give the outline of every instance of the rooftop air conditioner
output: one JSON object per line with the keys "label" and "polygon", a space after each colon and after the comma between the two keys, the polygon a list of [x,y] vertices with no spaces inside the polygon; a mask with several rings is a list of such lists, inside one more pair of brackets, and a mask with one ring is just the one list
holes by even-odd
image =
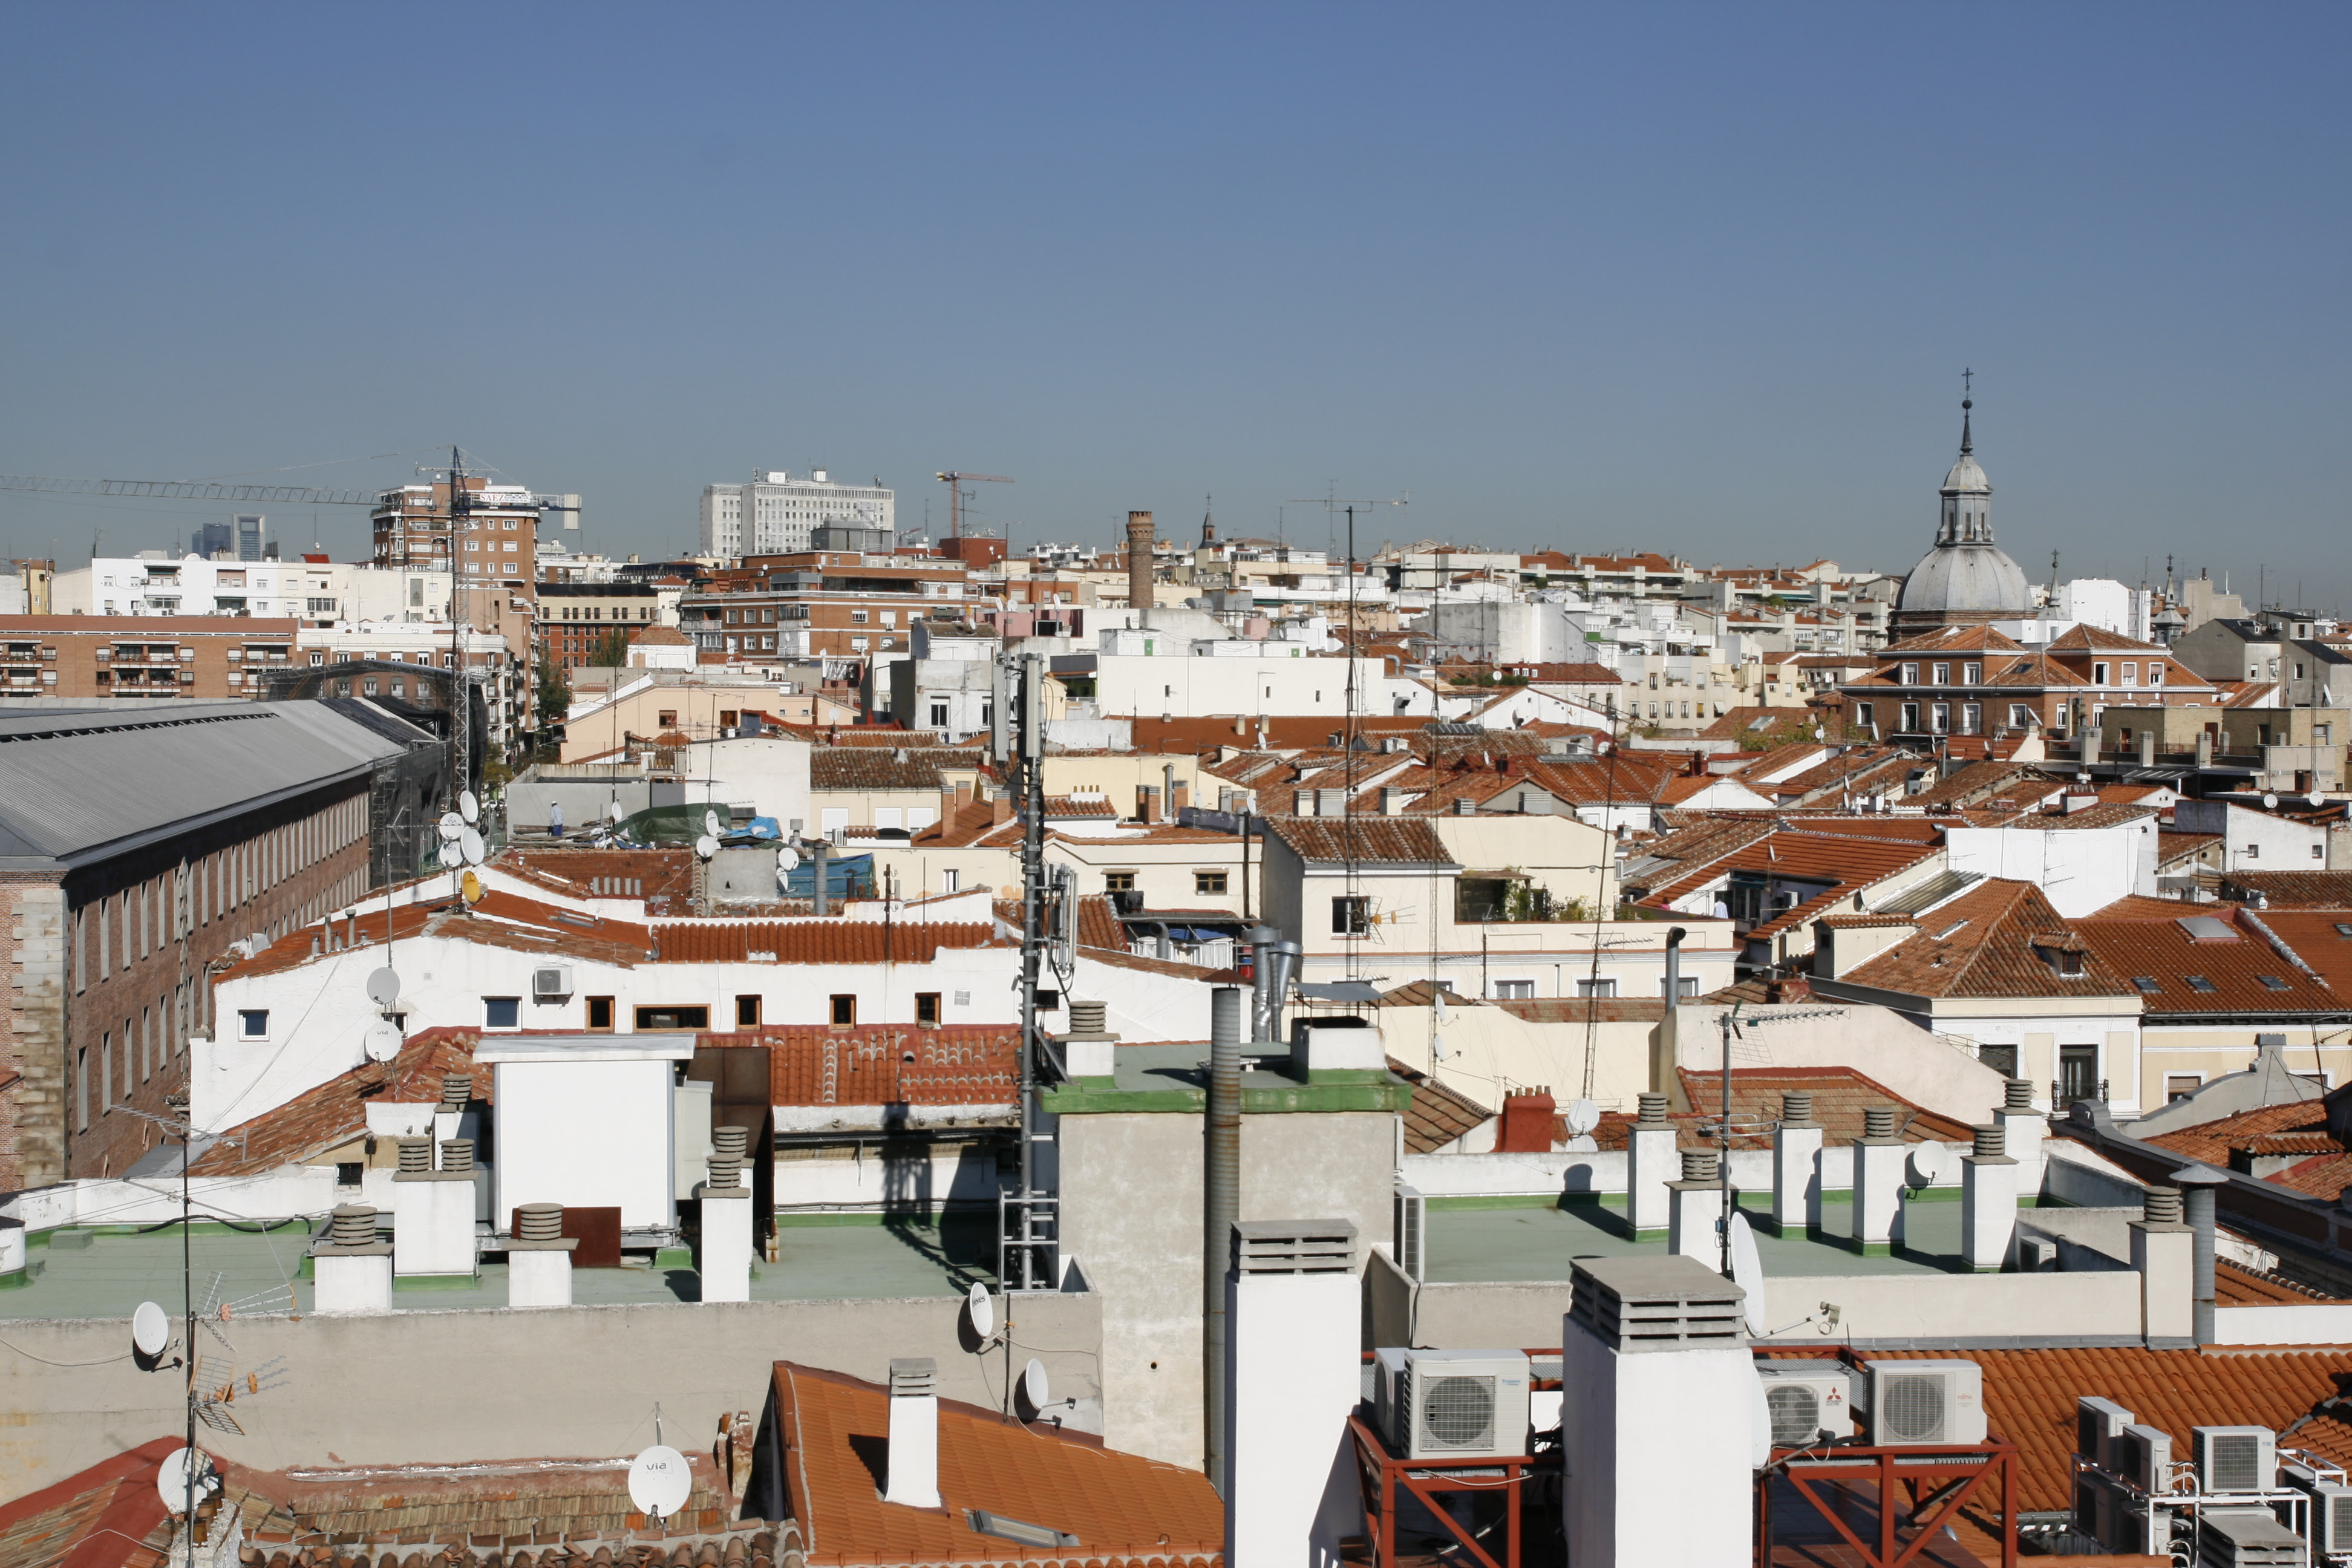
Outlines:
{"label": "rooftop air conditioner", "polygon": [[2302,1568],[2309,1562],[2305,1542],[2282,1524],[2268,1509],[2258,1507],[2205,1509],[2198,1518],[2196,1563],[2203,1568]]}
{"label": "rooftop air conditioner", "polygon": [[1879,1447],[1982,1444],[1987,1436],[1980,1369],[1975,1363],[1962,1360],[1878,1360],[1864,1363],[1870,1377],[1870,1422],[1872,1441]]}
{"label": "rooftop air conditioner", "polygon": [[1375,1349],[1370,1369],[1373,1382],[1371,1397],[1375,1429],[1386,1436],[1394,1433],[1397,1390],[1409,1352],[1401,1347]]}
{"label": "rooftop air conditioner", "polygon": [[572,973],[569,965],[551,965],[534,969],[532,980],[532,994],[536,1000],[568,996],[572,991]]}
{"label": "rooftop air conditioner", "polygon": [[2305,1466],[2290,1464],[2281,1468],[2282,1483],[2311,1494],[2310,1543],[2314,1556],[2331,1557],[2352,1555],[2352,1486],[2322,1478]]}
{"label": "rooftop air conditioner", "polygon": [[2087,1463],[2116,1473],[2122,1469],[2116,1444],[2122,1431],[2136,1419],[2132,1412],[2104,1397],[2080,1395],[2077,1400],[2077,1454]]}
{"label": "rooftop air conditioner", "polygon": [[2210,1493],[2258,1492],[2271,1490],[2276,1483],[2275,1434],[2268,1427],[2245,1426],[2192,1427],[2192,1450],[2200,1490]]}
{"label": "rooftop air conditioner", "polygon": [[1853,1434],[1850,1375],[1843,1365],[1832,1361],[1763,1362],[1758,1365],[1771,1421],[1771,1442],[1774,1448],[1805,1447],[1815,1444],[1825,1430],[1832,1437],[1847,1437]]}
{"label": "rooftop air conditioner", "polygon": [[2168,1471],[2172,1458],[2170,1435],[2160,1429],[2142,1424],[2126,1425],[2115,1441],[2116,1462],[2109,1468],[2148,1496],[2160,1497],[2170,1491]]}
{"label": "rooftop air conditioner", "polygon": [[1391,1444],[1400,1456],[1411,1459],[1464,1457],[1507,1457],[1525,1454],[1528,1447],[1529,1415],[1529,1363],[1525,1353],[1496,1350],[1413,1350],[1406,1352],[1394,1398]]}

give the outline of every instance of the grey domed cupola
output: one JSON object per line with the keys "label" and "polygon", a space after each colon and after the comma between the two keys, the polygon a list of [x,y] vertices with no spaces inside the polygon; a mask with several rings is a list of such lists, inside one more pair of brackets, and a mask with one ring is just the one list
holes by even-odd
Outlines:
{"label": "grey domed cupola", "polygon": [[1906,636],[1948,625],[1980,624],[1990,620],[2024,617],[2032,613],[2032,595],[2022,571],[1995,543],[1990,514],[1991,486],[1973,453],[1971,398],[1964,396],[1962,434],[1958,457],[1939,489],[1939,520],[1934,545],[1906,580],[1895,617],[1896,628]]}

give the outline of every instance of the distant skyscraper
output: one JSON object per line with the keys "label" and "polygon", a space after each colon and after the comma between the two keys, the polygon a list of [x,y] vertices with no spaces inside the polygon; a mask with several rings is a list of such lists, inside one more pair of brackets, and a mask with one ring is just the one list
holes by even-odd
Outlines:
{"label": "distant skyscraper", "polygon": [[887,532],[895,529],[895,492],[880,486],[860,487],[832,483],[822,468],[799,480],[782,471],[764,471],[747,485],[707,485],[700,504],[700,542],[703,553],[727,558],[809,551],[815,529],[827,524]]}
{"label": "distant skyscraper", "polygon": [[193,553],[203,559],[211,559],[217,555],[234,555],[236,548],[235,527],[228,523],[206,523],[198,528],[193,544]]}
{"label": "distant skyscraper", "polygon": [[259,514],[236,514],[234,519],[236,536],[236,558],[243,561],[257,562],[264,559],[264,536],[266,518]]}

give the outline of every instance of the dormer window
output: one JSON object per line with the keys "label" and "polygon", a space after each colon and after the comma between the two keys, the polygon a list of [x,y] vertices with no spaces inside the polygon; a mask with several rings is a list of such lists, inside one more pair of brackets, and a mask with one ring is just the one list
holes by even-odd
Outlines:
{"label": "dormer window", "polygon": [[2094,661],[2092,668],[2092,684],[2103,686],[2107,685],[2110,679],[2110,665],[2105,661]]}

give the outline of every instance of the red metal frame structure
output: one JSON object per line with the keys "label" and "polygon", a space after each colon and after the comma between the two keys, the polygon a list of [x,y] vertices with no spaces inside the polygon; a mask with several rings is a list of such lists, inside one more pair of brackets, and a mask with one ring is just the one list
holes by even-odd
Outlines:
{"label": "red metal frame structure", "polygon": [[[1757,1563],[1767,1564],[1771,1546],[1770,1480],[1781,1473],[1856,1553],[1865,1568],[1900,1568],[1912,1562],[1990,1480],[2000,1486],[2000,1568],[2016,1568],[2019,1451],[2004,1438],[1994,1436],[1980,1444],[1777,1449],[1758,1482]],[[1866,1544],[1846,1523],[1835,1503],[1813,1490],[1815,1484],[1871,1482],[1876,1489],[1877,1541]],[[1893,1505],[1899,1483],[1909,1483],[1910,1506],[1907,1510]],[[1898,1540],[1898,1524],[1913,1527],[1908,1541]],[[1922,1497],[1920,1483],[1933,1483]]]}
{"label": "red metal frame structure", "polygon": [[[1403,1459],[1396,1458],[1379,1436],[1358,1416],[1348,1421],[1362,1489],[1365,1535],[1376,1568],[1395,1568],[1397,1504],[1400,1487],[1424,1504],[1437,1523],[1454,1539],[1480,1568],[1520,1568],[1523,1526],[1521,1502],[1525,1482],[1538,1462],[1529,1456]],[[1500,1563],[1444,1509],[1442,1493],[1502,1494],[1505,1501],[1505,1555]]]}

